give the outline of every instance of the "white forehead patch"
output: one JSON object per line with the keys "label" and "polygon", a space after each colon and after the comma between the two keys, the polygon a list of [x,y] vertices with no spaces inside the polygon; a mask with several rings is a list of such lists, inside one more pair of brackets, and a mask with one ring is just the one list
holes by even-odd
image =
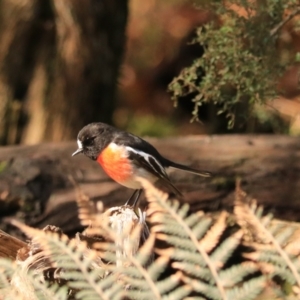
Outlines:
{"label": "white forehead patch", "polygon": [[82,142],[81,141],[77,139],[78,148],[81,149],[83,148]]}

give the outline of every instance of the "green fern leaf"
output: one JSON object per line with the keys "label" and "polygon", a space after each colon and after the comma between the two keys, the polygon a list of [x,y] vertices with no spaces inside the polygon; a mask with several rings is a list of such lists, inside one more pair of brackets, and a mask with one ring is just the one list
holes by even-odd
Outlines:
{"label": "green fern leaf", "polygon": [[260,276],[260,277],[249,280],[248,281],[244,283],[242,287],[236,287],[232,289],[227,292],[228,299],[241,300],[253,300],[257,298],[261,293],[264,289],[266,285],[266,279],[264,276]]}
{"label": "green fern leaf", "polygon": [[[218,290],[217,287],[211,285],[199,280],[192,279],[188,277],[183,276],[183,279],[186,284],[192,287],[193,291],[204,295],[209,299],[218,300],[222,299]],[[230,299],[235,299],[233,298],[227,298]]]}
{"label": "green fern leaf", "polygon": [[167,267],[170,261],[168,257],[160,256],[155,261],[155,263],[152,263],[147,269],[147,271],[153,280],[158,280],[159,277],[162,273]]}
{"label": "green fern leaf", "polygon": [[200,219],[199,219],[197,224],[193,225],[195,226],[190,227],[193,231],[198,240],[202,238],[207,232],[212,223],[212,220],[210,218],[204,217]]}
{"label": "green fern leaf", "polygon": [[233,235],[224,240],[218,247],[218,248],[213,251],[211,255],[211,260],[216,264],[217,268],[219,268],[223,267],[224,263],[232,256],[232,254],[240,244],[241,239],[243,235],[243,231],[238,231]]}
{"label": "green fern leaf", "polygon": [[[185,219],[186,224],[191,228],[195,226],[197,223],[198,225],[199,220],[201,220],[204,216],[204,214],[200,212],[196,212],[198,213],[195,213],[188,215]],[[209,219],[210,220],[209,218],[205,218],[205,219]]]}
{"label": "green fern leaf", "polygon": [[274,277],[277,276],[285,281],[289,282],[291,285],[295,285],[296,283],[296,281],[293,275],[288,268],[274,265],[270,266],[270,268],[271,270],[272,268],[272,272],[270,274],[270,276]]}
{"label": "green fern leaf", "polygon": [[206,268],[206,264],[204,260],[199,254],[198,252],[193,252],[180,249],[172,248],[167,248],[169,249],[161,250],[157,250],[158,253],[162,255],[167,255],[174,260],[179,261],[184,261],[191,264],[198,265],[203,266],[201,267]]}
{"label": "green fern leaf", "polygon": [[173,268],[177,270],[181,270],[184,273],[190,276],[197,277],[195,278],[201,279],[207,281],[212,281],[213,283],[213,279],[210,271],[206,268],[204,268],[197,264],[190,264],[185,261],[183,262],[174,262],[172,265]]}
{"label": "green fern leaf", "polygon": [[247,262],[236,265],[235,265],[229,268],[220,271],[220,279],[222,280],[223,284],[226,288],[233,287],[240,283],[242,283],[244,278],[258,271],[258,266],[253,263]]}
{"label": "green fern leaf", "polygon": [[[187,299],[186,296],[188,296],[191,292],[191,288],[188,286],[182,286],[178,288],[177,288],[170,292],[164,295],[163,294],[162,300],[178,300]],[[194,300],[194,297],[193,298]]]}

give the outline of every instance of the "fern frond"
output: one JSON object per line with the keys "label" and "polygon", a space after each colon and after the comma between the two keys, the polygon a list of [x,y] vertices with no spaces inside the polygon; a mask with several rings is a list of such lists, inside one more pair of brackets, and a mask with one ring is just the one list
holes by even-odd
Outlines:
{"label": "fern frond", "polygon": [[182,271],[184,274],[188,274],[190,276],[195,277],[199,279],[202,279],[206,281],[212,281],[213,279],[210,271],[206,268],[203,269],[200,265],[186,262],[186,261],[182,262],[176,262],[172,263],[172,266],[174,269]]}
{"label": "fern frond", "polygon": [[[257,261],[266,263],[270,263],[273,265],[278,266],[285,267],[289,269],[284,258],[277,253],[273,251],[271,252],[265,251],[261,251],[263,252],[255,252],[247,253],[243,254],[243,256],[254,261]],[[296,257],[289,257],[290,262],[292,263],[295,268],[296,269],[300,267],[300,263],[298,258]]]}
{"label": "fern frond", "polygon": [[276,238],[276,240],[282,247],[286,247],[285,246],[294,233],[296,229],[292,227],[287,227],[283,228],[277,233],[272,235]]}
{"label": "fern frond", "polygon": [[208,300],[206,298],[200,297],[187,297],[183,299],[187,300]]}
{"label": "fern frond", "polygon": [[231,289],[227,292],[228,299],[241,300],[251,300],[256,299],[258,295],[260,295],[266,286],[266,280],[264,276],[260,276],[260,277],[248,280],[248,281],[243,284],[242,288],[238,287]]}
{"label": "fern frond", "polygon": [[20,264],[18,265],[14,262],[4,259],[0,259],[0,269],[3,273],[1,277],[1,282],[0,295],[3,297],[0,299],[8,299],[37,300],[47,300],[51,299],[56,300],[63,300],[67,299],[67,291],[66,287],[60,287],[56,284],[51,285],[43,280],[39,273],[37,273],[33,270],[29,270],[27,264]]}
{"label": "fern frond", "polygon": [[10,300],[14,299],[18,299],[19,295],[18,290],[12,285],[11,284],[11,279],[16,272],[16,264],[11,261],[10,259],[2,258],[0,260],[0,299]]}
{"label": "fern frond", "polygon": [[19,285],[19,294],[24,293],[24,292],[30,283],[34,289],[34,293],[27,298],[32,300],[35,295],[37,300],[47,300],[51,299],[56,300],[63,300],[68,299],[68,291],[67,286],[61,286],[61,287],[57,284],[49,284],[48,282],[39,280],[31,270],[30,270],[25,273],[21,271],[14,275],[11,283],[16,284],[16,277],[19,277],[19,282],[22,282],[22,285]]}
{"label": "fern frond", "polygon": [[206,268],[206,264],[204,260],[199,254],[198,252],[195,252],[178,249],[170,248],[166,249],[156,249],[156,252],[160,255],[166,255],[173,259],[174,260],[181,262],[183,261],[191,264],[198,265],[204,268]]}
{"label": "fern frond", "polygon": [[284,281],[288,282],[292,285],[296,285],[296,281],[293,275],[288,268],[280,266],[270,263],[264,263],[260,261],[260,268],[264,274],[269,274],[269,277],[274,277],[278,276],[278,278],[280,278]]}
{"label": "fern frond", "polygon": [[2,289],[6,288],[10,286],[10,280],[15,272],[16,270],[16,265],[12,261],[8,259],[0,258],[0,289]]}
{"label": "fern frond", "polygon": [[186,223],[189,227],[192,227],[198,223],[199,219],[203,219],[201,218],[204,217],[204,213],[201,211],[197,211],[199,212],[196,212],[187,216],[185,219]]}
{"label": "fern frond", "polygon": [[78,208],[78,217],[81,222],[82,226],[91,226],[96,223],[97,218],[99,214],[103,212],[103,203],[99,201],[96,205],[91,201],[90,200],[88,196],[83,193],[80,187],[77,182],[76,182],[72,176],[69,176],[69,179],[73,185],[75,189],[77,206]]}
{"label": "fern frond", "polygon": [[[194,292],[200,293],[206,296],[207,298],[215,300],[219,300],[220,298],[220,294],[218,288],[209,284],[199,280],[193,279],[187,276],[183,276],[183,280],[187,285],[191,286]],[[235,299],[233,298],[227,298],[230,299]]]}
{"label": "fern frond", "polygon": [[[192,291],[190,286],[185,285],[183,286],[175,289],[168,293],[162,297],[162,300],[180,300],[185,299],[185,300],[187,299],[186,295],[187,297],[191,292]],[[193,297],[194,300],[199,299]]]}
{"label": "fern frond", "polygon": [[[161,294],[161,299],[180,300],[187,296],[191,291],[190,287],[180,285],[181,276],[178,272],[162,280],[160,280],[156,283],[157,287]],[[140,289],[130,289],[126,292],[126,296],[130,299],[135,299],[139,300],[141,299],[148,300],[146,299],[152,300],[153,296],[144,288]]]}
{"label": "fern frond", "polygon": [[[146,266],[151,263],[153,262],[154,256],[153,254],[155,241],[155,236],[153,235],[149,235],[147,240],[144,243],[139,249],[138,253],[136,255],[137,259],[140,261],[141,265]],[[154,274],[152,276],[156,277],[154,275]]]}
{"label": "fern frond", "polygon": [[[128,258],[134,267],[135,266],[140,273],[144,279],[145,281],[144,286],[146,282],[148,287],[148,291],[147,292],[150,298],[153,299],[161,299],[161,294],[156,285],[156,283],[155,279],[153,279],[147,271],[141,264],[137,258],[136,260],[136,258],[132,256]],[[131,284],[131,288],[134,288],[136,281],[130,281],[129,284]],[[127,270],[127,268],[123,268],[121,273],[124,274],[126,274]],[[152,263],[155,264],[155,263],[156,262]]]}
{"label": "fern frond", "polygon": [[[179,295],[179,290],[180,292],[181,291],[181,296],[182,296],[182,294],[188,295],[186,293],[186,291],[182,291],[181,290],[186,290],[186,288],[185,287],[180,285],[180,279],[181,277],[179,272],[174,274],[162,280],[158,281],[157,285],[162,295],[169,295],[176,290]],[[173,298],[176,299],[182,299],[180,298]]]}
{"label": "fern frond", "polygon": [[264,240],[272,244],[276,250],[280,257],[276,257],[271,255],[270,254],[268,259],[265,254],[259,254],[258,259],[264,261],[271,260],[275,263],[282,265],[282,260],[291,271],[296,281],[299,289],[300,287],[300,275],[297,269],[295,264],[286,252],[283,247],[282,242],[283,237],[288,238],[293,234],[292,230],[283,231],[284,235],[280,235],[280,239],[279,242],[273,234],[268,230],[268,226],[270,223],[270,217],[262,217],[262,208],[258,209],[255,203],[249,207],[245,202],[241,200],[246,194],[240,190],[239,184],[237,185],[236,200],[234,208],[234,212],[237,218],[238,223],[242,226],[249,225],[253,227],[253,231],[260,234],[261,238],[263,236]]}
{"label": "fern frond", "polygon": [[200,244],[204,249],[207,253],[211,252],[216,246],[218,243],[221,236],[225,230],[227,226],[226,221],[228,216],[228,212],[223,211],[220,215],[217,220],[213,225],[207,232],[205,236],[201,239]]}
{"label": "fern frond", "polygon": [[157,280],[161,274],[167,267],[170,261],[170,258],[165,256],[161,256],[156,259],[155,264],[151,264],[147,269],[147,271],[153,280]]}
{"label": "fern frond", "polygon": [[237,286],[237,284],[242,283],[245,277],[252,275],[259,270],[258,266],[254,263],[250,262],[242,262],[241,264],[235,265],[224,270],[221,270],[219,274],[220,274],[220,279],[222,280],[224,287],[229,288]]}
{"label": "fern frond", "polygon": [[[195,251],[195,244],[194,242],[190,240],[188,236],[185,236],[185,240],[182,235],[182,237],[160,233],[157,233],[156,236],[157,239],[168,243],[179,249],[185,250],[191,252]],[[155,224],[154,226],[154,230],[156,231]]]}
{"label": "fern frond", "polygon": [[[204,218],[204,216],[200,219],[199,220],[197,224],[196,224],[192,227],[190,227],[194,234],[197,240],[199,240],[203,238],[210,228],[211,224],[213,223],[212,219],[205,216]],[[200,242],[199,244],[202,249],[202,245]]]}
{"label": "fern frond", "polygon": [[213,251],[211,255],[211,259],[214,263],[217,269],[219,269],[223,267],[225,261],[226,262],[232,255],[232,254],[240,244],[243,234],[242,230],[239,230],[239,231],[225,239],[218,247],[218,248]]}
{"label": "fern frond", "polygon": [[[217,286],[218,294],[221,295],[222,299],[227,299],[226,294],[224,288],[221,283],[220,279],[215,266],[203,248],[199,243],[197,237],[193,231],[186,223],[184,218],[187,214],[188,210],[185,205],[182,212],[180,211],[178,202],[176,201],[173,202],[167,201],[168,196],[154,187],[148,182],[141,179],[141,182],[145,190],[146,196],[149,203],[149,210],[148,208],[150,222],[154,224],[158,222],[162,222],[163,217],[162,210],[165,214],[169,215],[181,225],[182,229],[187,235],[195,250],[198,251],[205,261],[207,266],[211,272]],[[168,237],[167,241],[171,243],[171,242]]]}
{"label": "fern frond", "polygon": [[[14,225],[20,228],[24,233],[38,241],[45,254],[57,258],[54,263],[57,268],[62,268],[64,271],[64,275],[66,278],[70,278],[74,277],[74,272],[78,271],[76,275],[77,281],[67,281],[68,286],[72,289],[81,289],[81,293],[87,292],[89,296],[89,299],[99,299],[99,297],[109,300],[107,293],[101,286],[107,278],[104,279],[105,270],[99,266],[97,267],[94,263],[96,253],[91,250],[87,251],[85,243],[77,244],[75,240],[70,240],[64,235],[59,235],[55,233],[43,231],[31,228],[16,221],[14,221]],[[100,285],[99,283],[100,279],[103,279]]]}
{"label": "fern frond", "polygon": [[[29,297],[21,300],[50,299],[65,300],[68,296],[79,299],[107,299],[120,300],[124,299],[151,300],[155,299],[168,300],[194,299],[217,300],[255,300],[260,293],[280,300],[282,295],[280,284],[285,285],[287,299],[300,294],[299,280],[293,275],[300,272],[300,246],[298,242],[300,235],[300,225],[295,223],[291,225],[272,219],[270,215],[265,216],[261,207],[237,187],[234,216],[229,218],[229,213],[223,212],[218,216],[206,215],[202,212],[190,214],[188,205],[182,205],[177,201],[169,201],[167,195],[146,182],[142,181],[149,204],[148,213],[150,229],[146,226],[146,212],[135,212],[128,206],[110,208],[104,212],[102,204],[95,210],[87,197],[80,195],[80,217],[84,225],[90,225],[83,234],[77,234],[75,239],[70,239],[60,232],[36,230],[18,222],[13,222],[32,239],[22,253],[24,260],[20,259],[15,264],[0,260],[0,299],[20,299],[22,290],[27,287]],[[64,287],[58,286],[55,281]]]}

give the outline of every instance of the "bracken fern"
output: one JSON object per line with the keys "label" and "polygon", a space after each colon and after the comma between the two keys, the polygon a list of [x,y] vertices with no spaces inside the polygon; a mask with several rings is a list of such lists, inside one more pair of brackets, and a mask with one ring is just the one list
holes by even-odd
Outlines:
{"label": "bracken fern", "polygon": [[110,208],[104,212],[102,204],[94,206],[85,196],[78,193],[79,215],[82,223],[88,226],[84,232],[71,239],[54,227],[48,227],[43,230],[34,229],[17,222],[13,222],[32,239],[27,247],[21,249],[16,262],[0,259],[0,290],[2,299],[107,299],[111,300],[128,299],[146,300],[161,299],[167,300],[194,299],[232,300],[271,299],[296,299],[299,288],[300,254],[299,236],[300,232],[299,224],[273,220],[270,215],[264,215],[263,210],[237,186],[234,213],[222,212],[217,215],[210,215],[200,212],[191,214],[187,205],[167,198],[169,196],[142,179],[148,202],[146,213],[139,211],[135,212],[128,206]]}

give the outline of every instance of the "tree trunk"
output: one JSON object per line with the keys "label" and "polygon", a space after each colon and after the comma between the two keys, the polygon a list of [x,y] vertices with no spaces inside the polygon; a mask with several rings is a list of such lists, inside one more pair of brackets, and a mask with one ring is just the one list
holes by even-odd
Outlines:
{"label": "tree trunk", "polygon": [[0,136],[1,144],[12,144],[20,142],[30,144],[45,141],[56,141],[67,140],[75,137],[81,127],[90,122],[99,121],[110,122],[114,106],[115,88],[124,45],[124,36],[127,14],[127,1],[107,0],[18,0],[14,1],[2,0],[0,4]]}

